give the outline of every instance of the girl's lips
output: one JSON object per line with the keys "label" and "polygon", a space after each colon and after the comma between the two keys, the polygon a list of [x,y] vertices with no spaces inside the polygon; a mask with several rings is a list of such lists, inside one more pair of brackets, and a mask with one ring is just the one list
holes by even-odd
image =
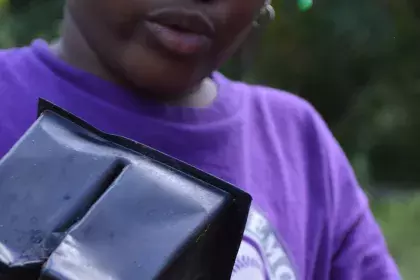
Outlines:
{"label": "girl's lips", "polygon": [[210,48],[212,39],[205,35],[196,33],[180,28],[173,27],[156,22],[152,21],[146,21],[145,24],[146,29],[150,32],[153,37],[165,48],[169,51],[176,54],[181,55],[193,55],[202,53],[206,51]]}

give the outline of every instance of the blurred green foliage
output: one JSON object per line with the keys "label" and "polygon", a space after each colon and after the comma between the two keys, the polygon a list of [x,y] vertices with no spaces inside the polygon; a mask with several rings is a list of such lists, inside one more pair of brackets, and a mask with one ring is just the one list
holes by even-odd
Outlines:
{"label": "blurred green foliage", "polygon": [[[413,196],[411,190],[420,188],[420,144],[420,117],[416,116],[420,103],[420,0],[329,0],[315,0],[313,7],[305,12],[300,11],[295,0],[272,0],[278,16],[275,22],[266,28],[254,32],[247,43],[224,67],[223,71],[232,77],[252,82],[262,83],[293,92],[311,101],[325,118],[351,160],[360,180],[373,196],[373,209],[384,230],[391,250],[399,264],[406,279],[420,279],[420,268],[417,264],[420,253],[420,227],[416,224],[420,217],[420,196]],[[27,45],[35,36],[49,40],[57,36],[64,0],[0,0],[0,48]],[[399,195],[410,189],[407,200],[398,200],[394,194],[384,199],[378,199],[387,194],[389,189],[397,191]]]}
{"label": "blurred green foliage", "polygon": [[394,258],[398,264],[400,270],[403,275],[403,279],[410,280],[415,280],[420,279],[419,257],[420,253],[420,226],[418,222],[420,219],[420,196],[419,194],[409,198],[394,199],[396,198],[373,201],[371,206],[376,218],[384,232],[389,248]]}

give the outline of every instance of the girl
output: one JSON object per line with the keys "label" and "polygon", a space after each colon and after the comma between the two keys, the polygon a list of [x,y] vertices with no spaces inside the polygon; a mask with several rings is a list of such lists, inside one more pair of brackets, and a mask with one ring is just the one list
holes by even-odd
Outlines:
{"label": "girl", "polygon": [[343,152],[318,114],[309,104],[295,96],[270,88],[231,81],[215,71],[241,44],[255,25],[266,15],[272,15],[272,6],[261,0],[67,0],[61,36],[57,42],[50,44],[36,39],[31,46],[0,51],[0,158],[4,155],[36,119],[37,98],[44,98],[60,106],[106,132],[121,135],[151,146],[230,182],[250,193],[254,200],[243,240],[232,275],[234,280],[283,279],[399,279],[397,269],[387,250],[384,239],[369,209],[368,203]]}

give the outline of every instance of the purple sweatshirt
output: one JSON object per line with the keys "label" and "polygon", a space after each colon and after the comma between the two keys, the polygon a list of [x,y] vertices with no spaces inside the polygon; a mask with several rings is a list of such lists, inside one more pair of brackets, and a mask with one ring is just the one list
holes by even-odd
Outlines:
{"label": "purple sweatshirt", "polygon": [[400,279],[396,266],[389,254],[382,234],[370,211],[366,197],[357,182],[347,159],[321,117],[309,104],[295,96],[274,89],[231,81],[217,73],[213,74],[220,93],[214,103],[208,108],[186,108],[149,104],[139,99],[135,94],[85,72],[71,67],[50,53],[47,44],[42,41],[36,41],[29,47],[0,51],[0,159],[36,120],[38,98],[42,97],[66,109],[103,131],[124,136],[153,147],[230,182],[253,195],[253,205],[249,216],[246,230],[232,276],[233,280],[291,279],[364,279],[368,280]]}

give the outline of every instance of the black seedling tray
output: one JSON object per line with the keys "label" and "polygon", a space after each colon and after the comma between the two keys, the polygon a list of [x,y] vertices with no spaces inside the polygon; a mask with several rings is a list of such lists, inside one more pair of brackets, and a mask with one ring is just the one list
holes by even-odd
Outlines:
{"label": "black seedling tray", "polygon": [[144,145],[122,137],[106,134],[60,108],[44,100],[39,101],[39,117],[27,132],[0,162],[0,279],[11,279],[121,280],[140,279],[209,280],[230,279],[235,258],[240,245],[252,197],[231,185],[204,172]]}

